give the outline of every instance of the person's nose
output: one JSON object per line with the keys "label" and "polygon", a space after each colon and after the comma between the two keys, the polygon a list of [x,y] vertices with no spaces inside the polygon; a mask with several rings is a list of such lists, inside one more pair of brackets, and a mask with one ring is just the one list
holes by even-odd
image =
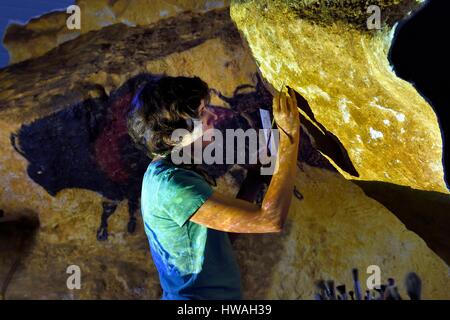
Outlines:
{"label": "person's nose", "polygon": [[203,101],[203,99],[198,110],[199,114],[202,115],[205,109],[205,105]]}

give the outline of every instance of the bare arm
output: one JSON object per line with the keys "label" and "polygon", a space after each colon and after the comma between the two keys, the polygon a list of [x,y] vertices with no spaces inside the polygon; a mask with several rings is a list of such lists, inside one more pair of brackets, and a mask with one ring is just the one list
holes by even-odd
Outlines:
{"label": "bare arm", "polygon": [[248,233],[261,233],[280,232],[283,227],[288,211],[292,196],[294,178],[296,171],[300,127],[296,100],[294,92],[290,91],[290,99],[283,93],[279,93],[274,99],[273,109],[276,122],[280,129],[280,140],[277,155],[277,164],[269,186],[261,206],[242,200],[232,198],[216,192],[200,207],[190,220],[210,228],[229,232]]}

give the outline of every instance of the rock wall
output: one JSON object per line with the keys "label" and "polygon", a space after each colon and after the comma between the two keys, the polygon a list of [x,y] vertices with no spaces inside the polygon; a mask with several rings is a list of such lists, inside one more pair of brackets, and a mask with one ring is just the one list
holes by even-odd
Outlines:
{"label": "rock wall", "polygon": [[[0,171],[3,187],[0,191],[0,207],[3,213],[2,221],[22,216],[37,216],[40,224],[35,240],[16,271],[8,287],[6,298],[158,298],[160,294],[158,279],[149,254],[148,242],[144,234],[139,213],[135,235],[127,233],[127,223],[136,203],[133,194],[139,196],[142,163],[149,160],[134,150],[124,127],[124,116],[139,77],[163,73],[170,75],[199,76],[223,95],[223,99],[212,100],[213,105],[236,109],[267,105],[267,92],[258,82],[256,66],[250,54],[244,48],[226,9],[200,14],[186,13],[152,26],[131,28],[122,24],[116,24],[82,36],[55,49],[43,56],[14,65],[0,71],[1,85],[0,101],[2,157]],[[85,278],[82,291],[69,291],[65,284],[67,276],[65,270],[69,264],[79,264]],[[12,264],[11,257],[20,255],[15,238],[11,238],[2,252],[5,262],[0,265],[1,280],[5,278]],[[109,240],[99,243],[96,237],[102,214],[107,210],[115,211],[108,221]],[[235,195],[238,190],[232,177],[222,177],[219,187]]]}
{"label": "rock wall", "polygon": [[301,163],[295,181],[296,189],[301,193],[302,198],[293,197],[287,225],[282,235],[241,236],[235,243],[241,262],[241,268],[245,273],[244,284],[246,291],[251,297],[275,299],[312,299],[315,287],[314,282],[319,279],[333,279],[339,283],[352,284],[351,271],[352,267],[359,267],[363,287],[368,276],[366,270],[369,265],[380,265],[383,283],[390,277],[397,279],[401,295],[406,296],[403,280],[407,272],[414,270],[425,279],[424,297],[436,299],[449,299],[448,288],[450,284],[449,268],[416,234],[406,229],[403,223],[381,204],[366,196],[361,188],[343,178],[339,173]]}
{"label": "rock wall", "polygon": [[[261,78],[257,64],[230,17],[230,11],[226,8],[197,12],[184,12],[148,25],[132,26],[115,24],[84,34],[43,54],[0,70],[0,165],[0,281],[8,282],[5,299],[158,299],[161,293],[157,274],[152,262],[136,202],[142,170],[148,160],[133,147],[124,127],[124,113],[140,79],[164,72],[169,75],[199,76],[223,94],[212,102],[215,106],[250,116],[260,107],[271,107],[270,85]],[[344,178],[339,163],[351,172],[353,157],[344,140],[335,139],[340,134],[321,124],[322,118],[309,112],[316,105],[299,95],[299,104],[303,111],[300,152],[296,188],[286,229],[281,235],[239,235],[233,242],[242,272],[245,297],[250,299],[267,298],[312,299],[313,280],[323,277],[350,283],[350,268],[357,266],[362,270],[373,264],[381,266],[383,281],[392,276],[400,281],[408,271],[416,271],[424,280],[424,298],[449,299],[448,289],[450,282],[448,266],[418,235],[406,229],[404,224],[388,209],[366,195],[360,187]],[[235,196],[247,171],[229,167],[229,172],[219,176],[217,189]],[[82,290],[68,290],[66,268],[72,264],[80,266],[82,273]],[[97,232],[104,212],[113,212],[108,221],[108,240],[97,241]],[[134,214],[137,219],[136,232],[128,233],[127,225]],[[21,216],[39,221],[39,226],[22,223]],[[445,208],[450,200],[446,194],[444,200],[433,204]],[[289,82],[302,95],[307,96],[302,87]],[[140,12],[129,1],[128,12]],[[431,182],[431,189],[439,187],[439,179]],[[416,172],[422,167],[408,167]],[[23,42],[20,50],[27,51]],[[355,164],[353,169],[362,170]]]}
{"label": "rock wall", "polygon": [[66,22],[70,14],[64,11],[55,11],[35,19],[24,25],[12,24],[8,27],[4,37],[4,46],[8,49],[10,57],[10,63],[16,63],[24,60],[42,55],[63,43],[74,39],[80,35],[88,32],[101,29],[107,26],[119,23],[129,26],[138,26],[151,24],[165,18],[171,17],[185,11],[206,12],[213,9],[226,7],[230,4],[228,0],[155,0],[121,0],[117,1],[99,0],[77,0],[73,3],[79,6],[81,14],[81,29],[69,30],[66,26]]}
{"label": "rock wall", "polygon": [[332,162],[343,176],[349,179],[388,182],[421,190],[432,190],[448,194],[442,162],[442,139],[438,120],[432,108],[413,86],[395,75],[388,60],[388,52],[394,31],[393,24],[419,7],[417,1],[372,1],[381,8],[382,28],[378,30],[368,30],[365,23],[369,16],[365,1],[338,2],[328,1],[268,1],[236,0],[231,3],[231,16],[247,41],[262,74],[274,87],[280,88],[283,83],[292,87],[308,101],[310,109],[301,110],[314,124],[318,123],[336,137],[348,153],[350,163],[338,163],[324,150],[320,151]]}

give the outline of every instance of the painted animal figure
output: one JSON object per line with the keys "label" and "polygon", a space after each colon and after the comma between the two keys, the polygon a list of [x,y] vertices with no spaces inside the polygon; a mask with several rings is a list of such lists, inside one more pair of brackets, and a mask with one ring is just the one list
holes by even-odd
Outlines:
{"label": "painted animal figure", "polygon": [[[102,195],[102,213],[97,235],[99,241],[108,239],[108,218],[114,213],[120,201],[127,200],[129,213],[128,232],[133,233],[136,227],[136,213],[139,207],[142,178],[151,159],[141,150],[134,145],[127,132],[126,117],[135,93],[144,81],[153,81],[158,75],[142,74],[132,78],[108,96],[104,94],[100,98],[88,99],[30,123],[22,125],[18,131],[11,134],[11,144],[28,162],[27,173],[32,180],[47,191],[50,195],[55,196],[62,190],[68,188],[79,188],[91,190]],[[217,128],[247,128],[257,121],[257,108],[271,108],[272,96],[264,87],[259,78],[256,86],[245,85],[237,88],[232,97],[219,95],[229,108],[210,107],[217,116],[212,120]],[[228,167],[219,165],[206,168],[215,178],[225,173]],[[244,104],[247,115],[242,117]]]}

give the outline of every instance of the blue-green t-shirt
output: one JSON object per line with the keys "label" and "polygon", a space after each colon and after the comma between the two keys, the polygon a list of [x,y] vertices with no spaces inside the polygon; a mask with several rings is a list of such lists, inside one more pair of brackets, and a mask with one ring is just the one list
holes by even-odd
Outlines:
{"label": "blue-green t-shirt", "polygon": [[214,192],[203,177],[196,173],[176,166],[166,159],[162,159],[153,162],[149,165],[143,180],[141,199],[141,209],[146,233],[149,241],[152,257],[158,271],[163,292],[162,299],[178,300],[205,299],[241,299],[240,274],[228,236],[225,232],[214,230],[188,220],[208,198]]}

